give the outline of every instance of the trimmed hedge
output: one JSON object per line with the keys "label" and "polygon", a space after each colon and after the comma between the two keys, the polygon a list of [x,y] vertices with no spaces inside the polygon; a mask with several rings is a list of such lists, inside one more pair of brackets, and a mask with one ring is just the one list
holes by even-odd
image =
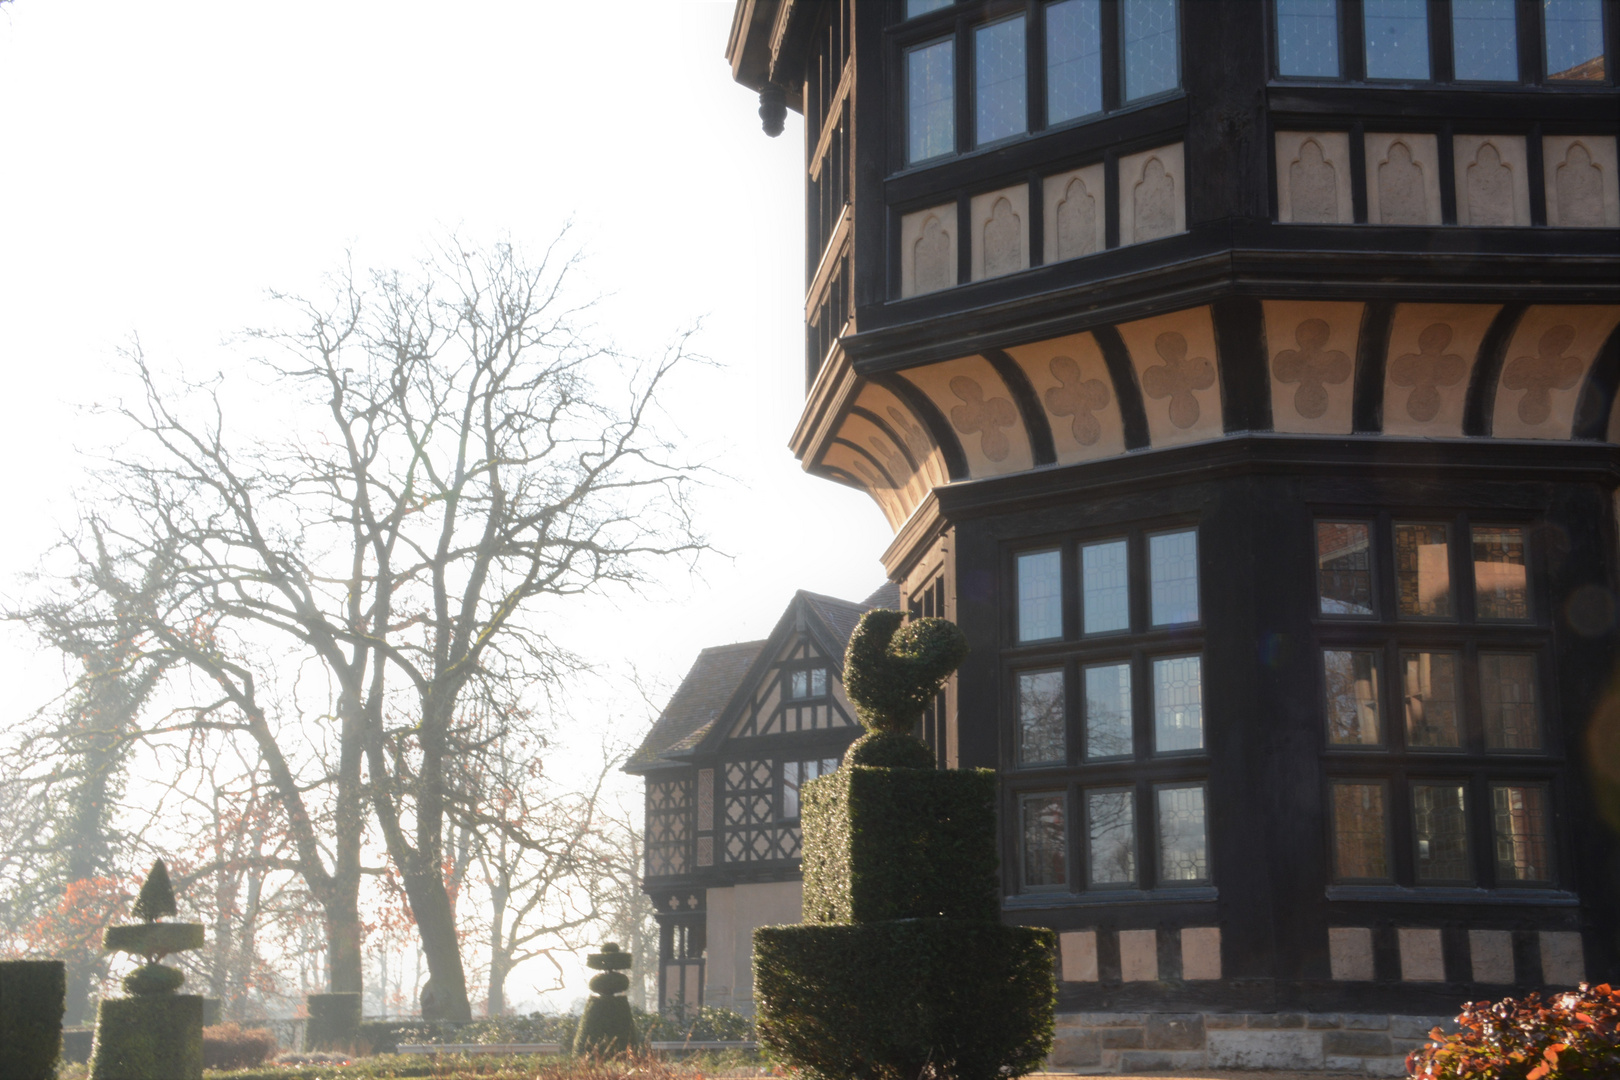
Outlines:
{"label": "trimmed hedge", "polygon": [[54,1080],[61,1049],[62,1023],[65,1007],[65,970],[63,962],[51,960],[0,962],[0,1076],[12,1080]]}
{"label": "trimmed hedge", "polygon": [[245,1029],[233,1022],[205,1027],[202,1034],[204,1068],[217,1070],[240,1069],[259,1066],[279,1048],[275,1037],[267,1028]]}
{"label": "trimmed hedge", "polygon": [[806,784],[801,792],[803,900],[803,918],[806,924],[860,923],[909,918],[999,919],[999,884],[995,845],[995,773],[991,770],[933,771],[848,766]]}
{"label": "trimmed hedge", "polygon": [[305,995],[309,1017],[305,1042],[307,1048],[352,1050],[360,1036],[362,1013],[361,995],[356,992]]}
{"label": "trimmed hedge", "polygon": [[89,1080],[201,1080],[203,1066],[202,1059],[203,998],[199,995],[164,995],[101,1000],[98,1007],[96,1036],[90,1064]]}
{"label": "trimmed hedge", "polygon": [[1052,1045],[1056,986],[1053,959],[1056,941],[1053,931],[974,920],[920,919],[873,924],[763,927],[755,932],[754,973],[759,1035],[768,1046],[823,1080],[914,1080],[922,1076],[960,1080],[988,1080],[1005,1075],[1019,1076],[1039,1068]]}

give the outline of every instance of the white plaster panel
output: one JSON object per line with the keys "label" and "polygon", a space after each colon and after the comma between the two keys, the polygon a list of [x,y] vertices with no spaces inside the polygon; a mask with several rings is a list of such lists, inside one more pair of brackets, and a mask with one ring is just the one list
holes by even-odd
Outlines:
{"label": "white plaster panel", "polygon": [[957,285],[957,208],[953,202],[902,216],[900,232],[901,297],[909,297]]}
{"label": "white plaster panel", "polygon": [[1538,933],[1543,979],[1543,983],[1549,986],[1572,987],[1585,980],[1584,960],[1581,936],[1578,932],[1560,931],[1542,931]]}
{"label": "white plaster panel", "polygon": [[1510,931],[1496,930],[1470,930],[1468,934],[1472,981],[1476,983],[1509,985],[1515,983],[1515,971],[1512,946],[1512,935]]}
{"label": "white plaster panel", "polygon": [[[706,1005],[728,1008],[733,1008],[734,975],[736,968],[734,925],[735,887],[706,889],[705,944],[705,965],[706,971],[704,1001]],[[751,941],[748,952],[744,954],[745,962],[751,963]]]}
{"label": "white plaster panel", "polygon": [[1043,185],[1043,260],[1048,264],[1103,251],[1106,247],[1105,228],[1106,221],[1104,165],[1099,163],[1044,178]]}
{"label": "white plaster panel", "polygon": [[1223,426],[1218,358],[1209,308],[1200,307],[1124,324],[1117,328],[1131,356],[1147,417],[1151,444],[1156,447],[1202,441],[1222,436]]}
{"label": "white plaster panel", "polygon": [[1271,390],[1273,429],[1282,433],[1349,434],[1353,429],[1354,368],[1364,304],[1351,302],[1263,300]]}
{"label": "white plaster panel", "polygon": [[1061,977],[1063,981],[1078,982],[1098,982],[1097,935],[1095,930],[1065,932],[1060,934]]}
{"label": "white plaster panel", "polygon": [[1119,224],[1121,245],[1143,242],[1182,232],[1186,229],[1185,198],[1184,148],[1181,142],[1119,158],[1117,164],[1119,180]]}
{"label": "white plaster panel", "polygon": [[1454,136],[1454,166],[1458,225],[1472,227],[1531,226],[1528,161],[1525,137],[1520,135],[1469,135]]}
{"label": "white plaster panel", "polygon": [[1339,981],[1372,981],[1374,974],[1372,935],[1371,928],[1355,927],[1331,927],[1329,933],[1331,979]]}
{"label": "white plaster panel", "polygon": [[1438,225],[1442,223],[1437,136],[1424,133],[1369,133],[1364,136],[1368,211],[1368,223],[1390,225]]}
{"label": "white plaster panel", "polygon": [[1286,223],[1350,223],[1354,221],[1352,195],[1349,134],[1341,131],[1313,132],[1280,131],[1275,133],[1278,204],[1278,221]]}
{"label": "white plaster panel", "polygon": [[1150,930],[1125,930],[1118,932],[1123,981],[1156,981],[1158,977],[1156,931]]}
{"label": "white plaster panel", "polygon": [[1182,976],[1184,980],[1219,980],[1222,976],[1221,945],[1221,932],[1218,926],[1198,928],[1185,928],[1180,931],[1182,955]]}
{"label": "white plaster panel", "polygon": [[1617,168],[1616,138],[1612,136],[1581,136],[1557,135],[1543,137],[1543,149],[1547,219],[1549,225],[1560,227],[1620,227],[1620,172]]}
{"label": "white plaster panel", "polygon": [[1011,394],[991,364],[981,356],[971,356],[906,371],[901,375],[924,392],[936,405],[957,434],[973,477],[1005,474],[1030,469],[1033,463],[1027,432]]}
{"label": "white plaster panel", "polygon": [[1382,431],[1386,434],[1460,438],[1467,388],[1482,340],[1500,305],[1436,304],[1400,304],[1395,308],[1386,357]]}
{"label": "white plaster panel", "polygon": [[971,238],[971,280],[981,280],[1029,268],[1029,191],[1027,183],[1011,187],[973,196],[970,202]]}
{"label": "white plaster panel", "polygon": [[1411,982],[1445,982],[1445,977],[1440,930],[1423,928],[1398,928],[1397,933],[1402,981]]}
{"label": "white plaster panel", "polygon": [[1595,305],[1538,305],[1527,310],[1515,329],[1504,355],[1495,396],[1492,435],[1505,438],[1566,439],[1571,438],[1575,408],[1587,373],[1599,349],[1620,320],[1620,307]]}
{"label": "white plaster panel", "polygon": [[[735,1010],[750,1016],[753,1012],[753,986],[752,955],[754,930],[763,926],[798,924],[802,917],[802,884],[798,881],[736,885],[725,891],[733,893],[729,927],[721,927],[723,932],[729,931],[731,996]],[[709,910],[708,969],[713,972],[715,960],[714,916],[712,905]]]}
{"label": "white plaster panel", "polygon": [[1117,393],[1100,350],[1090,333],[1083,333],[1006,350],[1027,376],[1046,414],[1059,465],[1123,454],[1125,447]]}

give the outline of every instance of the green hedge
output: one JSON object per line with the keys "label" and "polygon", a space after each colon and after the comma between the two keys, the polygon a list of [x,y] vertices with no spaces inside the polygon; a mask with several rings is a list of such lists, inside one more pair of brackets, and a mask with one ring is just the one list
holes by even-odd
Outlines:
{"label": "green hedge", "polygon": [[0,962],[0,1076],[12,1080],[54,1080],[57,1061],[61,1050],[62,1021],[65,1007],[65,973],[63,962],[51,960],[33,961],[20,960]]}
{"label": "green hedge", "polygon": [[943,1080],[988,1080],[1005,1075],[1021,1076],[1040,1067],[1052,1044],[1056,987],[1054,969],[1055,934],[1050,930],[1008,926],[976,920],[918,919],[875,924],[763,927],[754,933],[754,976],[760,1038],[767,1046],[825,1080],[913,1080],[926,1074]]}
{"label": "green hedge", "polygon": [[305,1044],[309,1049],[324,1050],[329,1049],[352,1050],[360,1036],[362,1013],[361,995],[355,991],[305,995],[309,1016]]}
{"label": "green hedge", "polygon": [[934,771],[848,766],[805,785],[800,799],[803,830],[803,917],[806,924],[838,924],[909,918],[999,919],[999,885],[995,838],[995,774],[992,770]]}
{"label": "green hedge", "polygon": [[96,1034],[89,1072],[90,1080],[200,1080],[202,1073],[203,998],[198,995],[162,995],[101,1000],[98,1009]]}

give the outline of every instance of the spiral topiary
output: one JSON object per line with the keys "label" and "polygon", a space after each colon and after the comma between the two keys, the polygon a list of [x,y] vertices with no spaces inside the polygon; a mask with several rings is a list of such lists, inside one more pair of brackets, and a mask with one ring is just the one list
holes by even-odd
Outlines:
{"label": "spiral topiary", "polygon": [[922,714],[969,652],[965,636],[953,622],[937,618],[923,618],[904,624],[904,613],[888,609],[873,609],[863,615],[846,648],[844,687],[868,733],[851,746],[845,760],[852,764],[894,768],[934,768],[934,754],[911,734]]}

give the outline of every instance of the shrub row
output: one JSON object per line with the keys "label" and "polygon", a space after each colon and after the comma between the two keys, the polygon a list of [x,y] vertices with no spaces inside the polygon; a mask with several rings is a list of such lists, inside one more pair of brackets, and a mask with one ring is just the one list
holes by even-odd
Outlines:
{"label": "shrub row", "polygon": [[61,1028],[65,999],[65,969],[60,961],[19,961],[0,962],[0,1076],[12,1080],[52,1080],[61,1047]]}
{"label": "shrub row", "polygon": [[1609,1080],[1620,1075],[1620,994],[1607,984],[1593,987],[1583,983],[1578,990],[1555,994],[1544,1004],[1536,993],[1525,998],[1467,1004],[1457,1018],[1458,1032],[1443,1037],[1437,1029],[1433,1042],[1407,1056],[1407,1070],[1417,1080],[1544,1080]]}
{"label": "shrub row", "polygon": [[217,1070],[238,1069],[259,1066],[278,1049],[276,1037],[267,1029],[245,1029],[233,1022],[204,1027],[202,1035],[202,1056],[204,1068]]}

